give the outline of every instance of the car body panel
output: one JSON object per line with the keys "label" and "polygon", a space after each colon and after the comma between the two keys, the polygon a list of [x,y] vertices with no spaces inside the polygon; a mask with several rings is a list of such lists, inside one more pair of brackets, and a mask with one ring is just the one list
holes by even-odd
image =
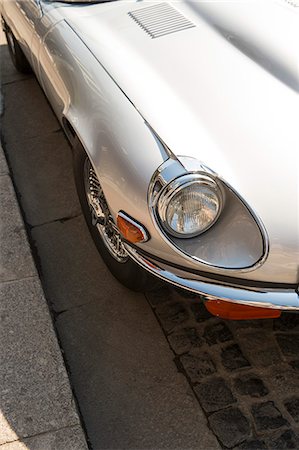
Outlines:
{"label": "car body panel", "polygon": [[[190,270],[208,272],[255,281],[295,284],[299,282],[299,215],[298,88],[298,58],[292,42],[298,42],[298,14],[282,2],[238,2],[235,8],[222,2],[168,2],[196,26],[153,39],[133,20],[129,13],[154,6],[161,2],[123,1],[92,5],[67,5],[40,1],[43,17],[32,20],[31,51],[30,58],[38,78],[60,121],[68,120],[90,157],[98,175],[113,215],[123,209],[148,229],[152,239],[138,246],[153,256]],[[152,219],[148,206],[148,189],[153,173],[170,157],[178,162],[182,174],[202,164],[235,190],[249,207],[266,230],[269,248],[266,260],[246,271],[208,266],[187,256],[171,247]],[[280,26],[283,39],[278,41],[266,20],[269,10]],[[10,0],[4,0],[2,7],[5,19],[11,23],[20,20],[6,7]],[[224,251],[227,244],[219,239],[219,254]],[[38,5],[38,0],[27,0]]]}

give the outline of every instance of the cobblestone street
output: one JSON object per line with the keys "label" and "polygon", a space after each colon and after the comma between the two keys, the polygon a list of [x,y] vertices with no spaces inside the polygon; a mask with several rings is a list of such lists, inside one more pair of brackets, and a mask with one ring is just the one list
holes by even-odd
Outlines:
{"label": "cobblestone street", "polygon": [[250,321],[224,321],[210,315],[199,301],[191,296],[183,297],[181,293],[166,288],[158,292],[147,296],[163,329],[173,351],[178,370],[186,376],[200,404],[208,418],[209,426],[224,448],[249,449],[290,449],[299,447],[299,400],[298,379],[299,319],[298,315],[286,314],[279,319]]}
{"label": "cobblestone street", "polygon": [[71,150],[34,76],[22,77],[16,75],[8,58],[7,49],[2,46],[4,110],[3,125],[3,142],[45,294],[48,301],[73,390],[91,449],[203,449],[299,449],[299,315],[283,314],[280,319],[248,321],[224,321],[210,315],[200,299],[166,286],[145,295],[131,292],[118,284],[105,267],[92,242],[82,216],[73,181]]}

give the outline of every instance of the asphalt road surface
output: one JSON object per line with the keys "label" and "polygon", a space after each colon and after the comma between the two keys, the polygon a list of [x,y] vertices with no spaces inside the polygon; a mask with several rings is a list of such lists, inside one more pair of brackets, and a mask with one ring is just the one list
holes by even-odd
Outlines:
{"label": "asphalt road surface", "polygon": [[1,46],[1,74],[4,97],[4,114],[2,118],[2,137],[47,299],[49,303],[58,336],[89,443],[91,449],[208,449],[227,448],[250,449],[278,449],[299,448],[299,315],[284,315],[281,319],[239,322],[227,322],[210,316],[197,298],[187,297],[166,286],[151,294],[135,294],[122,287],[109,273],[93,245],[81,213],[73,182],[71,150],[55,117],[34,77],[17,74],[10,63],[6,46]]}

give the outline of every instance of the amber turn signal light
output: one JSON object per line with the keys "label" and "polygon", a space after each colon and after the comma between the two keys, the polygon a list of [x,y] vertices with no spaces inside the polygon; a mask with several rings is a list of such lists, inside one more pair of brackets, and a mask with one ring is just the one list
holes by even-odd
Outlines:
{"label": "amber turn signal light", "polygon": [[212,314],[223,319],[238,320],[261,319],[279,318],[281,314],[281,311],[277,309],[266,308],[250,306],[227,301],[219,300],[209,300],[205,302],[206,309]]}
{"label": "amber turn signal light", "polygon": [[148,234],[144,227],[129,216],[124,213],[125,212],[119,211],[117,218],[117,226],[122,236],[128,241],[132,243],[145,242],[148,240]]}

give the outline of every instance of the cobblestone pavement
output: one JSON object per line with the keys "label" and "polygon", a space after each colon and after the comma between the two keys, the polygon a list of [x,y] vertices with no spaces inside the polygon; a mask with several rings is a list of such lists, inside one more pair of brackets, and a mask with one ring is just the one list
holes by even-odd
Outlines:
{"label": "cobblestone pavement", "polygon": [[178,370],[186,376],[207,417],[211,429],[218,439],[223,448],[246,449],[299,449],[299,316],[294,314],[283,314],[280,319],[248,321],[225,321],[210,315],[198,298],[169,288],[165,288],[155,293],[147,294],[147,298],[152,306],[173,351]]}
{"label": "cobblestone pavement", "polygon": [[92,449],[139,448],[182,448],[215,449],[220,447],[238,449],[284,449],[299,448],[299,316],[287,314],[280,319],[238,322],[220,320],[209,315],[201,301],[167,286],[146,296],[160,325],[161,330],[142,294],[131,293],[116,283],[103,265],[92,244],[82,217],[73,185],[70,152],[58,125],[33,78],[19,79],[6,62],[4,75],[6,108],[4,118],[4,139],[15,182],[39,264],[44,289],[52,309],[56,327]]}

